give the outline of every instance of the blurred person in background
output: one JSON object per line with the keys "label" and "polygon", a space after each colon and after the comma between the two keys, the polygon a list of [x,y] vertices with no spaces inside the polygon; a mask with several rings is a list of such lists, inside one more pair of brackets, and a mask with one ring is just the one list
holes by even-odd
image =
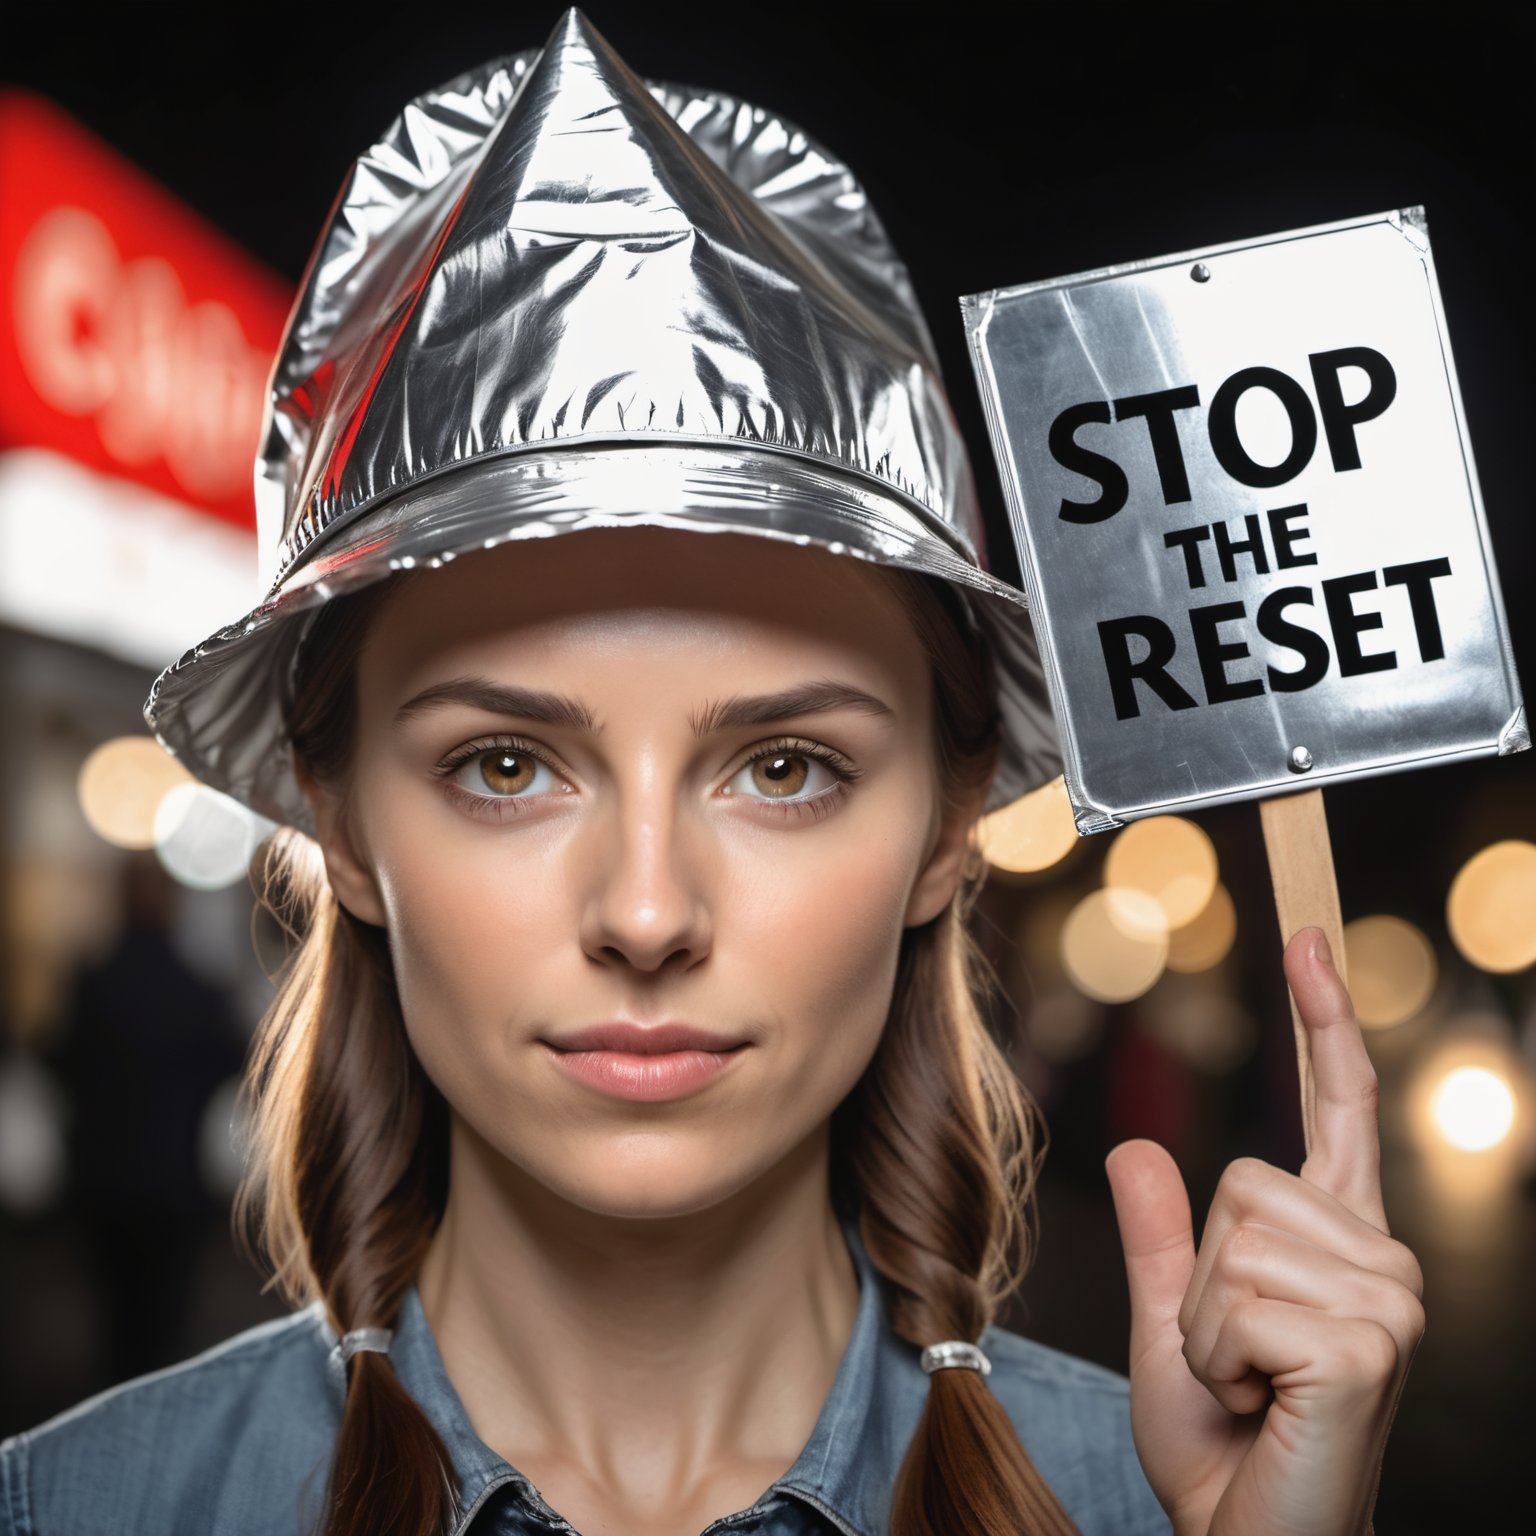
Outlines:
{"label": "blurred person in background", "polygon": [[976,820],[1056,774],[1060,755],[1022,594],[985,573],[973,478],[907,275],[852,174],[793,125],[723,94],[641,82],[575,9],[542,48],[496,60],[421,98],[358,163],[318,244],[275,369],[260,481],[275,578],[268,599],[160,675],[145,714],[192,772],[284,824],[267,847],[266,894],[294,941],[247,1074],[254,1150],[240,1210],[294,1313],[0,1444],[0,1521],[19,1531],[668,1532],[723,1527],[770,1536],[1339,1532],[1368,1530],[1382,1451],[1423,1321],[1415,1257],[1385,1230],[1370,1065],[1344,986],[1309,929],[1287,947],[1287,977],[1313,1038],[1319,1139],[1300,1176],[1244,1158],[1223,1177],[1198,1252],[1179,1168],[1156,1142],[1126,1142],[1108,1160],[1132,1297],[1130,1379],[995,1325],[1033,1252],[1030,1216],[1045,1128],[977,1006],[984,983],[965,924],[981,873]]}
{"label": "blurred person in background", "polygon": [[216,1088],[241,1070],[247,1040],[228,995],[198,974],[178,952],[171,933],[178,888],[151,852],[129,855],[121,866],[123,929],[109,953],[76,973],[52,1062],[66,1092],[69,1113],[68,1198],[83,1237],[103,1323],[97,1377],[104,1387],[175,1359],[199,1249],[225,1222],[228,1204],[208,1189],[199,1161],[203,1121]]}

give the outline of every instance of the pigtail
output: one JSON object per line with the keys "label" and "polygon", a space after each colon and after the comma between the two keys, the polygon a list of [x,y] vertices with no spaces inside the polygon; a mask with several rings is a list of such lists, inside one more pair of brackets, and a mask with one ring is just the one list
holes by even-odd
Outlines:
{"label": "pigtail", "polygon": [[[889,1282],[888,1310],[892,1330],[918,1350],[945,1339],[976,1342],[1022,1277],[1035,1242],[1034,1186],[1046,1145],[1027,1092],[988,1031],[975,1003],[970,980],[981,962],[963,922],[960,899],[924,929],[909,935],[886,1034],[859,1091],[862,1130],[853,1147],[853,1175],[859,1191],[861,1237],[874,1265]],[[1073,1523],[1025,1451],[1007,1412],[979,1372],[944,1368],[930,1375],[928,1398],[892,1491],[892,1536],[1079,1536]]]}
{"label": "pigtail", "polygon": [[[1032,1099],[983,1018],[978,1001],[994,978],[967,925],[986,868],[974,846],[965,879],[946,911],[905,935],[890,1016],[874,1058],[834,1124],[834,1190],[848,1189],[867,1253],[886,1281],[889,1325],[917,1351],[945,1340],[976,1341],[1026,1274],[1039,1238],[1034,1188],[1049,1141]],[[892,1492],[891,1536],[1078,1536],[1078,1529],[1030,1459],[1007,1412],[981,1375],[970,1369],[941,1369],[930,1374],[928,1397]],[[946,585],[903,575],[897,588],[930,657],[934,680],[936,751],[942,791],[951,805],[989,781],[999,731],[991,654]]]}
{"label": "pigtail", "polygon": [[[314,843],[293,829],[278,829],[266,853],[266,902],[291,932],[302,932],[257,1041],[243,1089],[251,1109],[253,1156],[234,1213],[247,1250],[265,1254],[281,1292],[295,1306],[321,1299],[337,1336],[361,1327],[393,1328],[404,1291],[414,1278],[441,1211],[447,1125],[441,1099],[409,1051],[380,934],[341,909],[326,880]],[[347,1361],[346,1398],[331,1465],[322,1536],[442,1536],[457,1514],[457,1488],[450,1455],[437,1432],[397,1377],[387,1354],[366,1351]]]}
{"label": "pigtail", "polygon": [[[354,918],[335,898],[316,842],[294,828],[280,827],[268,838],[257,880],[258,895],[290,943],[275,995],[256,1039],[241,1090],[251,1125],[250,1154],[233,1213],[238,1237],[249,1255],[272,1266],[271,1284],[295,1307],[321,1299],[337,1337],[359,1328],[394,1328],[403,1294],[415,1278],[447,1198],[447,1106],[420,1066],[406,1037],[384,933]],[[364,1350],[347,1361],[345,1401],[328,1480],[322,1536],[443,1536],[457,1516],[458,1493],[451,1457],[439,1434],[397,1377],[387,1354]],[[288,713],[294,750],[322,783],[340,780],[350,746],[355,714],[352,664],[367,622],[393,583],[388,580],[326,606],[301,652]]]}

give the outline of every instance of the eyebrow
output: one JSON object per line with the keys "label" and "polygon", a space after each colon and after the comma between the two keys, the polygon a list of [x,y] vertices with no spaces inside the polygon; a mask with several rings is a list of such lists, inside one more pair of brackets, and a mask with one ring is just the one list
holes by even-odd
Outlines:
{"label": "eyebrow", "polygon": [[[697,738],[722,730],[768,724],[794,717],[848,709],[894,720],[895,712],[880,698],[847,682],[819,680],[765,695],[735,696],[711,702],[703,710],[691,713],[688,721]],[[593,732],[598,728],[591,712],[581,701],[555,693],[498,683],[481,676],[462,676],[427,687],[400,706],[394,715],[397,727],[431,710],[461,703],[488,712]]]}
{"label": "eyebrow", "polygon": [[492,713],[516,717],[593,732],[597,727],[590,711],[579,701],[558,694],[498,683],[480,676],[462,676],[429,686],[400,706],[395,715],[395,724],[399,726],[426,712],[452,704],[464,704]]}
{"label": "eyebrow", "polygon": [[820,680],[773,693],[754,696],[735,696],[712,703],[702,711],[690,715],[690,723],[696,736],[703,737],[720,730],[769,724],[792,717],[848,709],[871,715],[895,719],[895,713],[886,703],[874,695],[853,685],[833,680]]}

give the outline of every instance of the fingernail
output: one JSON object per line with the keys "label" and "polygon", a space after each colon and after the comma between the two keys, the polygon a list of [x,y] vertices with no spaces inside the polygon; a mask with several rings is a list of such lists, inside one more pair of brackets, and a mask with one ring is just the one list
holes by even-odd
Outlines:
{"label": "fingernail", "polygon": [[1312,942],[1311,951],[1313,959],[1331,967],[1333,963],[1331,948],[1324,932],[1319,928]]}

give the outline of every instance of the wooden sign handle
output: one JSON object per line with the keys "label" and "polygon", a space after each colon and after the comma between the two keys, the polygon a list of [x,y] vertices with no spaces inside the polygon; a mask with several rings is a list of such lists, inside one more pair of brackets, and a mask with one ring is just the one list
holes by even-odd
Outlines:
{"label": "wooden sign handle", "polygon": [[[1260,801],[1259,805],[1282,940],[1285,944],[1302,927],[1316,925],[1325,932],[1340,976],[1345,976],[1345,956],[1339,898],[1321,788]],[[1307,1155],[1311,1154],[1315,1121],[1315,1094],[1309,1040],[1292,995],[1290,1000],[1297,1055],[1304,1142]]]}

